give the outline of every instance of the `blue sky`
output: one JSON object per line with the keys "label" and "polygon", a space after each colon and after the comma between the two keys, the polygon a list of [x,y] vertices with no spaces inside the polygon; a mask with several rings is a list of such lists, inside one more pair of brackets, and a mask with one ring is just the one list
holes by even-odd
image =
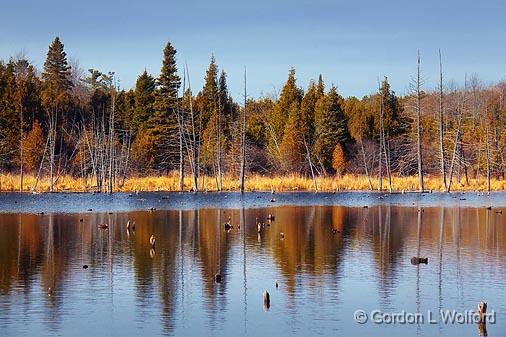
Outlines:
{"label": "blue sky", "polygon": [[506,79],[506,1],[502,0],[394,0],[300,1],[276,0],[155,1],[108,1],[2,0],[0,17],[0,58],[5,59],[22,51],[38,66],[42,67],[48,45],[56,35],[60,36],[70,57],[77,59],[83,69],[94,68],[104,71],[116,71],[122,87],[132,87],[137,77],[145,68],[156,77],[159,72],[164,44],[170,39],[177,49],[180,69],[186,61],[189,67],[193,91],[200,90],[211,54],[215,54],[219,66],[227,71],[230,92],[237,99],[242,93],[244,65],[248,67],[248,90],[250,95],[257,97],[280,89],[291,66],[296,68],[298,84],[305,88],[309,80],[322,73],[328,86],[333,82],[342,94],[362,96],[375,90],[378,77],[388,76],[394,90],[401,94],[406,92],[410,81],[416,70],[416,53],[419,48],[422,56],[422,70],[428,89],[436,85],[438,68],[437,49],[442,48],[445,79],[462,82],[466,74],[477,73],[485,83]]}

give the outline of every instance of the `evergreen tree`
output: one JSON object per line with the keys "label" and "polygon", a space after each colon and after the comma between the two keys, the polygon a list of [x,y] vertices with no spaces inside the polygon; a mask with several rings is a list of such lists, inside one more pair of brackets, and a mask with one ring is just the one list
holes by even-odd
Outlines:
{"label": "evergreen tree", "polygon": [[199,122],[203,130],[202,135],[201,161],[207,171],[216,169],[216,163],[218,136],[218,98],[219,89],[218,84],[218,69],[214,55],[213,55],[206,73],[204,86],[198,98]]}
{"label": "evergreen tree", "polygon": [[315,121],[316,139],[313,151],[318,163],[326,170],[332,168],[332,161],[334,149],[338,143],[343,145],[350,139],[346,119],[342,107],[343,101],[342,97],[338,94],[334,85],[327,94],[319,99],[316,105],[315,112]]}
{"label": "evergreen tree", "polygon": [[19,141],[19,117],[17,113],[16,102],[16,82],[15,77],[14,64],[12,60],[1,68],[0,89],[0,163],[4,163],[3,167],[10,169],[14,168],[14,159],[16,158],[17,148]]}
{"label": "evergreen tree", "polygon": [[132,130],[135,135],[142,128],[146,126],[145,124],[148,120],[153,114],[154,109],[155,91],[155,79],[145,71],[137,78],[134,94],[135,100],[135,106],[133,118],[132,123]]}
{"label": "evergreen tree", "polygon": [[222,131],[227,143],[231,141],[231,130],[230,126],[237,118],[232,99],[229,95],[227,81],[227,77],[226,72],[222,69],[218,82],[218,100],[219,110],[221,118],[220,118],[222,125]]}
{"label": "evergreen tree", "polygon": [[283,138],[290,110],[294,102],[300,104],[302,97],[302,91],[296,86],[295,69],[291,67],[287,81],[283,87],[280,96],[275,105],[270,115],[268,122],[271,133],[271,137],[269,137],[268,151],[273,155],[275,159],[279,159],[280,149],[278,148],[279,144]]}
{"label": "evergreen tree", "polygon": [[302,100],[301,105],[301,111],[300,115],[302,131],[301,129],[301,136],[305,136],[308,146],[313,143],[314,139],[315,127],[314,123],[315,119],[315,109],[317,101],[324,95],[321,90],[323,90],[323,83],[320,75],[320,79],[318,85],[316,85],[311,81],[309,85],[307,91]]}
{"label": "evergreen tree", "polygon": [[218,90],[218,68],[215,57],[213,55],[207,70],[202,91],[200,92],[198,102],[198,109],[201,114],[202,122],[202,127],[205,129],[211,116],[215,113],[217,108]]}
{"label": "evergreen tree", "polygon": [[[383,115],[383,123],[386,137],[391,137],[399,135],[406,131],[407,126],[402,114],[403,109],[394,91],[391,90],[387,77],[385,77],[381,85],[380,93],[383,97],[384,106]],[[379,101],[380,97],[376,97],[374,105],[377,106],[375,110],[376,111],[375,126],[376,134],[379,134],[379,108],[380,104]]]}
{"label": "evergreen tree", "polygon": [[44,82],[43,101],[46,107],[52,106],[60,106],[68,100],[68,95],[73,86],[71,78],[71,68],[67,60],[67,56],[63,45],[58,37],[56,37],[49,47],[46,59],[44,63],[44,70],[42,74],[42,78]]}
{"label": "evergreen tree", "polygon": [[286,172],[301,171],[304,162],[306,157],[305,154],[305,138],[307,135],[307,125],[304,124],[304,120],[301,115],[301,110],[298,102],[294,100],[289,110],[289,114],[286,126],[286,130],[283,135],[282,141],[280,146],[281,158],[281,166]]}
{"label": "evergreen tree", "polygon": [[147,129],[155,143],[155,152],[157,155],[155,166],[162,169],[168,170],[175,167],[179,160],[179,137],[177,119],[178,92],[180,85],[180,78],[177,73],[176,54],[176,50],[169,41],[163,51],[164,55],[160,75],[156,82],[158,89],[156,93],[155,106],[155,112],[149,119],[147,123]]}

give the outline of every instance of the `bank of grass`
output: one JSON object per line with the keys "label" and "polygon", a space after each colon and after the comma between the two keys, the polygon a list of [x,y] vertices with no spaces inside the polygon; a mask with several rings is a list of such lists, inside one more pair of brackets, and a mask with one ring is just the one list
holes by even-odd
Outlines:
{"label": "bank of grass", "polygon": [[[271,187],[276,191],[314,191],[314,183],[310,178],[299,175],[293,175],[274,176],[252,175],[247,176],[245,187],[247,191],[271,191]],[[176,173],[162,176],[132,177],[127,178],[121,186],[116,186],[115,191],[129,192],[140,191],[179,191],[179,179]],[[341,177],[331,176],[317,178],[318,191],[365,191],[369,190],[368,180],[366,176],[348,174]],[[88,180],[86,184],[81,178],[69,176],[61,176],[56,179],[53,191],[60,192],[87,192],[96,190],[95,183]],[[470,179],[467,185],[463,179],[460,183],[455,180],[452,185],[452,191],[486,191],[487,185],[485,177],[478,179]],[[410,177],[393,177],[393,191],[418,191],[418,179],[415,175]],[[40,179],[35,190],[36,177],[32,175],[24,175],[24,191],[49,192],[49,179],[45,177]],[[19,191],[19,175],[13,174],[0,174],[0,191]],[[434,176],[426,176],[425,181],[425,190],[441,191],[441,178]],[[223,180],[223,191],[237,191],[239,186],[237,177],[225,176]],[[201,190],[216,191],[216,181],[214,177],[200,177],[200,182],[205,187]],[[506,191],[506,180],[491,179],[491,191]],[[185,190],[190,190],[192,186],[191,176],[186,176],[185,181]],[[385,177],[383,181],[383,189],[388,191],[388,181]],[[373,190],[377,190],[377,179],[372,178]]]}

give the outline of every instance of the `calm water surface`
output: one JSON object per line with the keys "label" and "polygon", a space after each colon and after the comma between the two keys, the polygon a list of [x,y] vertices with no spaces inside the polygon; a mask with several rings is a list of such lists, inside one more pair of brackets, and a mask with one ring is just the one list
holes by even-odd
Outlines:
{"label": "calm water surface", "polygon": [[[203,208],[159,209],[153,212],[115,208],[107,213],[103,201],[93,204],[71,196],[65,197],[69,202],[42,214],[26,200],[4,197],[0,217],[0,336],[264,336],[480,336],[477,324],[445,324],[438,320],[439,310],[473,310],[482,299],[488,301],[488,310],[497,312],[496,324],[487,324],[488,336],[506,336],[506,208],[459,207],[458,203],[418,201],[415,205],[390,205],[383,202],[365,202],[372,205],[367,208],[357,205],[294,205],[265,202],[253,208],[234,208],[234,202],[223,208]],[[387,312],[435,312],[437,324],[357,324],[352,317],[358,308],[370,313],[374,308]],[[258,235],[255,217],[265,221],[268,214],[274,214],[275,220]],[[429,257],[429,264],[414,266],[409,262],[412,256]],[[270,310],[263,307],[262,292],[268,290],[271,296]],[[230,215],[234,228],[227,233],[222,225]],[[124,226],[128,220],[136,221],[136,230],[127,232]],[[156,236],[156,250],[150,251],[149,236]],[[222,283],[214,283],[215,273],[223,275]],[[98,229],[98,223],[109,223],[109,230]],[[426,202],[422,212],[418,212],[418,204]],[[157,195],[158,204],[168,201]],[[259,198],[251,196],[250,206]],[[8,213],[8,208],[21,208]],[[48,297],[47,288],[54,290]],[[101,211],[87,211],[88,207]]]}

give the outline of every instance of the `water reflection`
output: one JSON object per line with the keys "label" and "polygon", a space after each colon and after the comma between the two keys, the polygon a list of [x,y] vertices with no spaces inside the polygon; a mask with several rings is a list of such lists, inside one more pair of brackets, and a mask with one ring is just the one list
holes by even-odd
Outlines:
{"label": "water reflection", "polygon": [[[359,325],[354,322],[352,314],[356,309],[421,312],[441,309],[472,310],[481,299],[488,299],[489,307],[499,312],[497,325],[487,327],[490,336],[505,331],[506,290],[504,276],[506,269],[506,220],[501,214],[486,209],[432,208],[419,209],[406,207],[378,206],[367,208],[335,207],[286,207],[232,210],[213,209],[120,213],[59,215],[0,214],[0,336],[113,334],[137,335],[141,329],[149,335],[241,334],[266,335],[350,334],[375,335],[380,331],[393,335],[463,335],[477,335],[477,327],[444,325],[391,326]],[[264,290],[271,292],[271,309],[263,312],[261,295]],[[412,266],[409,259],[413,256],[429,257],[429,264]],[[259,235],[255,221],[257,217],[266,224]],[[225,232],[223,224],[230,216],[233,229]],[[136,230],[126,230],[127,220],[136,222]],[[156,249],[151,252],[150,235],[156,236]],[[218,284],[213,277],[219,272],[224,281]],[[276,217],[272,223],[265,219],[270,212]],[[109,224],[107,230],[99,228],[100,222]],[[52,297],[47,295],[47,288],[53,289]]]}

